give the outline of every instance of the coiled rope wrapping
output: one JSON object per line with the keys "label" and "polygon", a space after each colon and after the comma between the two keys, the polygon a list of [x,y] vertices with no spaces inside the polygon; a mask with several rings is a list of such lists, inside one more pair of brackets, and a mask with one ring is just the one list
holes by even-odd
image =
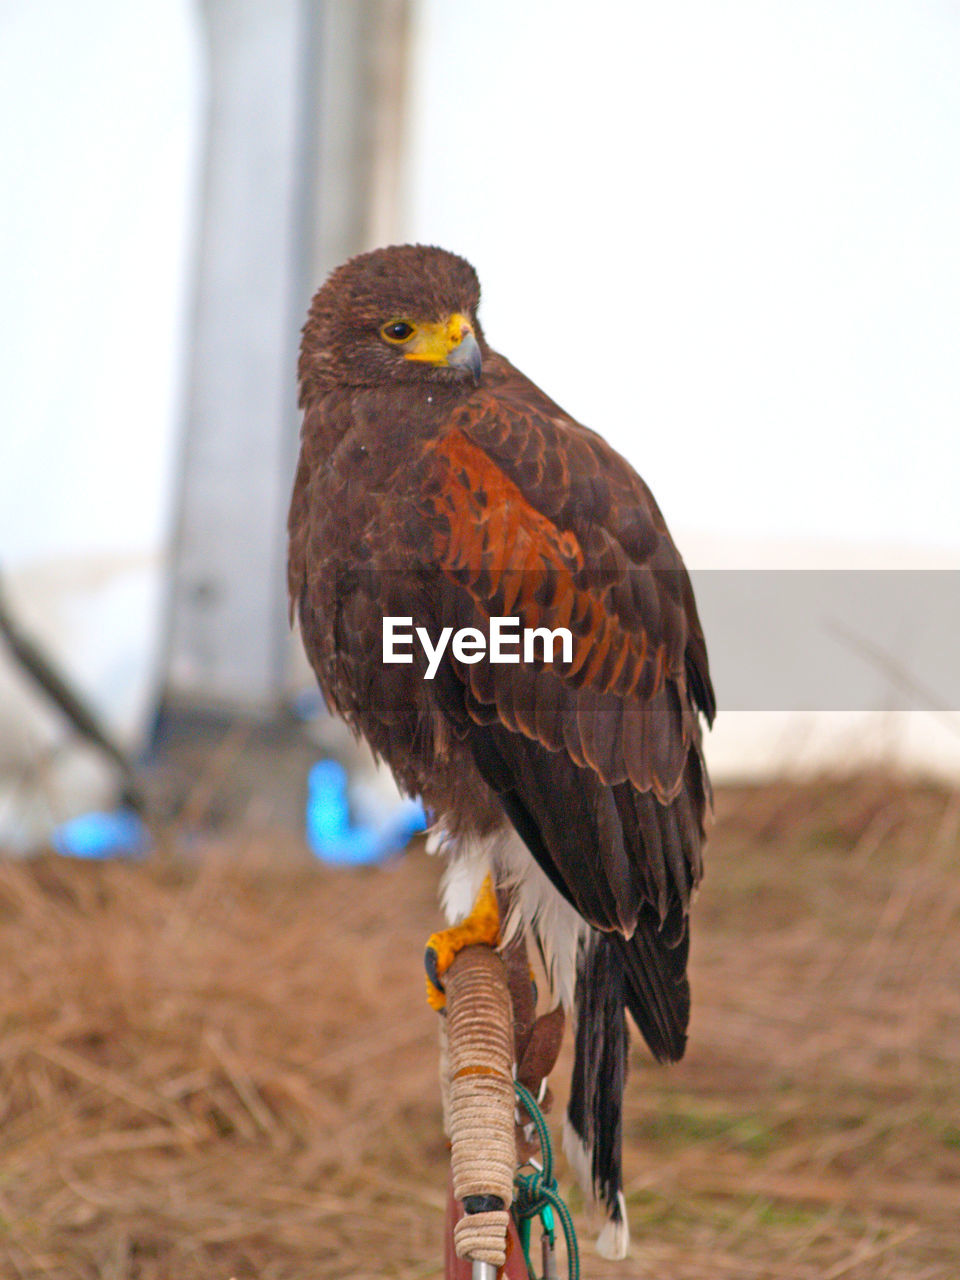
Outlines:
{"label": "coiled rope wrapping", "polygon": [[474,945],[460,952],[445,975],[448,1075],[449,1085],[447,1119],[451,1142],[454,1194],[460,1201],[469,1196],[498,1196],[504,1208],[465,1215],[456,1225],[454,1239],[457,1256],[503,1266],[516,1160],[514,1106],[512,1010],[504,966],[499,956],[488,946]]}

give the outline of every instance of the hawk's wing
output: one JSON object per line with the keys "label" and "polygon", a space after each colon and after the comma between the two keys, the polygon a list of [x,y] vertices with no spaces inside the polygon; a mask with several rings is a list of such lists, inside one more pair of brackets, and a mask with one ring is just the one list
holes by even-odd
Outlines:
{"label": "hawk's wing", "polygon": [[699,710],[712,720],[714,701],[703,638],[687,574],[651,494],[629,466],[602,439],[575,423],[503,360],[495,358],[500,377],[453,411],[449,427],[427,447],[413,476],[415,545],[440,571],[436,586],[437,626],[481,626],[492,616],[519,616],[521,628],[569,628],[574,636],[571,662],[465,663],[447,651],[433,691],[523,840],[553,883],[591,925],[633,940],[622,947],[632,1009],[654,1051],[665,1057],[680,1053],[687,1018],[685,906],[701,872],[700,851],[709,796],[700,750]]}

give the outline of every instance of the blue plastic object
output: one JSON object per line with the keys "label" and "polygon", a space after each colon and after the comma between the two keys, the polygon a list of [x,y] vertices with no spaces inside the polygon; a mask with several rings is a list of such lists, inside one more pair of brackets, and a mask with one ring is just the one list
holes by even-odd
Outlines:
{"label": "blue plastic object", "polygon": [[350,812],[346,771],[338,761],[324,760],[313,766],[308,774],[308,796],[306,814],[306,835],[309,846],[317,857],[332,865],[365,865],[379,862],[404,848],[412,836],[427,826],[426,814],[419,800],[403,799],[393,807],[371,815],[366,822],[355,822]]}
{"label": "blue plastic object", "polygon": [[52,847],[61,855],[87,859],[102,859],[118,857],[139,857],[146,853],[150,845],[149,832],[139,815],[131,809],[122,808],[112,812],[91,812],[67,821],[56,828],[52,836]]}

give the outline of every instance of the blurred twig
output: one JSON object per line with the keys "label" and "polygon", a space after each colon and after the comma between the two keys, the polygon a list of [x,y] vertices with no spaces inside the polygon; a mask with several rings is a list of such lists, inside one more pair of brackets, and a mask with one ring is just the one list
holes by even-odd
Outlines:
{"label": "blurred twig", "polygon": [[100,749],[117,767],[123,779],[123,801],[142,813],[145,808],[144,798],[130,758],[115,741],[94,711],[32,638],[26,635],[14,620],[4,595],[2,576],[0,574],[0,632],[14,657],[33,680],[55,704],[80,734]]}
{"label": "blurred twig", "polygon": [[888,676],[896,688],[915,697],[951,731],[960,735],[960,726],[956,714],[956,709],[949,706],[942,697],[919,680],[900,662],[887,651],[867,638],[828,617],[825,621],[825,627],[852,650],[868,660]]}

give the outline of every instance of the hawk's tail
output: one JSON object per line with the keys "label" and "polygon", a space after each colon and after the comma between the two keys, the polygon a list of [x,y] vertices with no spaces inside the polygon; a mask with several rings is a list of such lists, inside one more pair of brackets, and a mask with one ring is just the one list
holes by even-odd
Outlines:
{"label": "hawk's tail", "polygon": [[662,926],[653,910],[644,909],[632,938],[592,931],[578,957],[575,1001],[576,1015],[575,1057],[565,1132],[565,1150],[586,1193],[597,1197],[608,1219],[597,1241],[598,1252],[609,1258],[624,1258],[630,1241],[622,1187],[622,1101],[627,1072],[629,1042],[625,1011],[628,1007],[657,1060],[676,1060],[684,1054],[690,992],[686,980],[687,936],[681,904],[674,902]]}

